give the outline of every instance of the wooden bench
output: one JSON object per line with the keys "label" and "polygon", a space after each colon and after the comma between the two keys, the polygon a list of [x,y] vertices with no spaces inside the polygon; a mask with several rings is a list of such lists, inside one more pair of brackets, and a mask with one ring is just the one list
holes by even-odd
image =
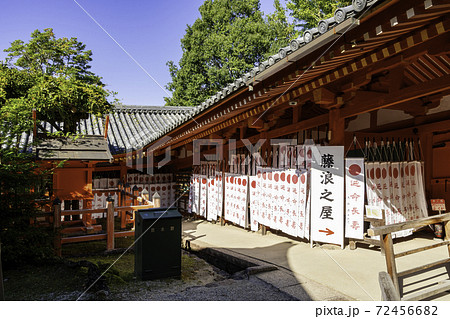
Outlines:
{"label": "wooden bench", "polygon": [[[435,216],[394,224],[377,227],[368,230],[369,236],[381,236],[381,240],[384,247],[387,270],[388,276],[383,272],[379,274],[379,279],[383,300],[394,300],[411,301],[422,300],[450,290],[450,280],[446,280],[438,283],[430,287],[402,296],[402,291],[399,284],[399,279],[433,269],[440,266],[446,266],[448,273],[450,262],[450,213]],[[399,231],[410,229],[416,229],[443,222],[446,235],[444,241],[423,247],[412,249],[401,253],[395,254],[393,244],[392,233]],[[396,258],[398,258],[440,247],[447,246],[448,256],[440,260],[398,272],[396,264]]]}

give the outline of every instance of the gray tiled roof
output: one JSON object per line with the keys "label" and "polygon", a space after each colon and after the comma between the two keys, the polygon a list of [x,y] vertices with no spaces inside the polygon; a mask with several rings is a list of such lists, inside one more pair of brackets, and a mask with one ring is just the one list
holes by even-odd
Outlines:
{"label": "gray tiled roof", "polygon": [[[185,119],[192,110],[192,107],[176,107],[166,106],[162,107],[152,106],[117,106],[110,115],[108,134],[108,141],[111,153],[116,154],[124,153],[127,149],[139,149],[156,139],[156,135],[163,134],[167,127],[175,125]],[[96,123],[89,122],[84,125],[87,127],[97,127]],[[100,134],[104,134],[104,125],[99,126]],[[86,120],[85,122],[92,121],[92,118]]]}
{"label": "gray tiled roof", "polygon": [[[139,149],[153,141],[161,134],[164,135],[168,127],[172,127],[187,119],[193,108],[189,107],[163,106],[116,106],[109,116],[108,141],[109,149],[112,155],[124,153],[128,150],[133,149]],[[105,118],[99,118],[94,115],[90,115],[87,119],[82,119],[77,128],[77,132],[86,135],[104,135],[105,122]],[[22,134],[19,144],[20,150],[31,152],[31,144],[33,139],[32,132],[27,132]],[[48,123],[42,121],[41,125],[47,131],[51,133],[58,131]],[[39,128],[38,132],[42,132]]]}
{"label": "gray tiled roof", "polygon": [[[211,107],[242,87],[250,83],[258,75],[271,74],[286,56],[290,55],[308,45],[313,45],[320,42],[323,36],[331,29],[342,24],[353,17],[357,17],[375,4],[383,2],[383,0],[353,0],[352,5],[337,9],[333,17],[319,22],[318,27],[305,31],[303,35],[294,40],[286,47],[280,48],[279,52],[226,86],[214,95],[196,107],[166,107],[144,106],[118,106],[110,116],[108,135],[108,141],[110,150],[113,155],[125,153],[127,149],[138,149],[155,141],[164,136],[178,126],[193,118],[198,114]],[[91,135],[104,135],[104,119],[98,119],[93,115],[82,121],[79,126],[79,132]],[[26,150],[30,150],[31,135],[27,133],[22,136],[20,146]],[[48,132],[57,131],[48,124],[44,123]]]}
{"label": "gray tiled roof", "polygon": [[321,40],[323,35],[335,27],[354,17],[356,18],[373,7],[376,4],[383,2],[387,0],[353,0],[350,6],[339,8],[335,11],[334,16],[328,19],[320,21],[317,27],[307,30],[300,36],[296,39],[292,40],[288,46],[279,49],[278,53],[270,57],[267,61],[263,61],[257,66],[220,90],[214,95],[199,105],[193,108],[189,115],[176,124],[168,127],[169,128],[156,134],[155,138],[152,139],[148,142],[152,142],[163,136],[181,124],[193,118],[198,114],[217,103],[234,92],[250,83],[257,75],[267,71],[271,72],[271,68],[276,67],[278,62],[281,62],[284,58],[307,45],[313,45]]}

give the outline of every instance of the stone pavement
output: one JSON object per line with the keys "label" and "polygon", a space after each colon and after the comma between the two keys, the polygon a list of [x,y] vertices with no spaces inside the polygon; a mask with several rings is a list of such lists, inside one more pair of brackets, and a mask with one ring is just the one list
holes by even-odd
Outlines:
{"label": "stone pavement", "polygon": [[[385,259],[378,248],[371,248],[366,245],[359,245],[356,250],[350,250],[347,245],[345,249],[332,245],[316,244],[312,248],[310,243],[304,242],[287,236],[274,234],[269,232],[264,236],[259,232],[252,232],[236,226],[230,225],[221,226],[204,220],[183,220],[183,243],[187,241],[193,250],[208,248],[221,255],[247,262],[248,266],[255,265],[250,273],[296,298],[300,300],[361,300],[366,301],[381,300],[381,294],[378,281],[378,273],[386,270]],[[398,271],[411,268],[446,258],[448,254],[447,247],[438,248],[396,259]],[[423,287],[439,281],[449,279],[446,269],[442,267],[426,273],[405,279],[403,285],[405,293],[414,291],[419,287]],[[396,253],[407,250],[428,245],[437,241],[431,238],[417,238],[409,237],[408,239],[395,241],[394,249]],[[450,294],[446,293],[431,300],[450,300]],[[274,268],[275,265],[277,270],[266,271]]]}

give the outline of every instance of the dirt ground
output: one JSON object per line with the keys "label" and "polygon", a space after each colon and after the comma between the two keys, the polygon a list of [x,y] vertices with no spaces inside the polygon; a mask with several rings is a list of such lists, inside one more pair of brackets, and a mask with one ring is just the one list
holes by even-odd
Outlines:
{"label": "dirt ground", "polygon": [[[4,284],[6,300],[51,301],[68,300],[151,300],[155,301],[170,300],[194,300],[198,301],[215,300],[294,300],[291,296],[287,295],[270,285],[252,276],[231,275],[209,264],[195,255],[182,250],[182,270],[180,279],[171,278],[159,280],[145,281],[137,281],[134,275],[134,253],[127,253],[119,259],[120,254],[113,255],[67,256],[58,261],[42,265],[25,265],[16,269],[4,270]],[[107,269],[110,265],[114,264],[105,275],[106,289],[92,289],[86,292],[88,273],[88,268],[73,265],[81,261],[87,261],[96,265],[101,272]],[[83,249],[76,247],[75,252]]]}

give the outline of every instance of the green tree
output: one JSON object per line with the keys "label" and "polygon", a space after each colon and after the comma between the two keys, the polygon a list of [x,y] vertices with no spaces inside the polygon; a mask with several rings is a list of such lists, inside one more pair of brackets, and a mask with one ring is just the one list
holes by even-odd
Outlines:
{"label": "green tree", "polygon": [[[0,95],[0,106],[4,109],[11,107],[17,107],[31,115],[32,108],[36,109],[40,120],[47,121],[59,130],[65,133],[74,133],[78,121],[89,113],[100,116],[111,110],[111,104],[107,99],[114,96],[114,92],[109,92],[101,81],[100,77],[89,71],[92,52],[85,49],[85,45],[74,38],[56,38],[52,29],[45,29],[44,32],[37,30],[32,33],[30,41],[26,43],[20,39],[12,42],[11,47],[4,50],[9,53],[4,65],[0,71],[0,92],[4,91],[4,97],[2,102],[2,93]],[[26,79],[26,86],[15,83],[18,78]],[[18,86],[22,90],[15,89],[11,91],[14,86]]]}
{"label": "green tree", "polygon": [[275,11],[267,16],[266,20],[269,27],[270,32],[271,36],[271,47],[269,51],[266,55],[266,58],[273,54],[277,53],[280,48],[285,46],[293,39],[298,37],[298,32],[295,27],[294,23],[289,22],[287,15],[286,8],[282,6],[279,0],[274,0],[274,5]]}
{"label": "green tree", "polygon": [[309,28],[316,27],[321,20],[328,18],[333,16],[335,11],[337,8],[346,6],[351,4],[353,2],[350,0],[289,0],[287,3],[287,7],[290,11],[290,15],[294,18],[294,22],[301,32]]}
{"label": "green tree", "polygon": [[48,175],[41,171],[33,159],[33,155],[23,148],[21,141],[22,133],[32,130],[33,122],[26,95],[29,89],[33,87],[36,80],[35,76],[24,71],[6,67],[0,62],[0,242],[2,242],[2,258],[7,266],[45,259],[52,254],[51,234],[47,231],[30,226],[30,219],[36,211],[34,200],[41,197],[44,190],[43,186]]}
{"label": "green tree", "polygon": [[[37,31],[32,33],[31,39],[28,43],[18,40],[13,42],[10,48],[4,50],[9,53],[5,63],[0,60],[0,240],[3,244],[3,258],[9,265],[43,259],[52,253],[51,235],[40,228],[30,226],[30,221],[37,209],[34,200],[48,195],[46,185],[51,178],[50,172],[42,171],[35,161],[30,149],[23,149],[23,139],[33,128],[32,110],[36,108],[38,115],[38,123],[45,120],[63,133],[74,133],[77,121],[91,113],[100,116],[110,110],[111,104],[108,100],[112,95],[101,82],[101,78],[89,71],[92,52],[86,51],[84,45],[75,39],[56,39],[51,29],[47,29],[43,32]],[[34,138],[33,144],[40,142]]]}
{"label": "green tree", "polygon": [[92,60],[92,52],[89,50],[85,50],[85,45],[77,40],[77,38],[56,38],[52,28],[48,28],[43,31],[35,30],[31,35],[31,39],[26,43],[21,40],[16,40],[12,42],[10,48],[5,49],[4,52],[9,52],[5,62],[12,64],[16,67],[27,71],[31,73],[39,73],[43,75],[54,76],[67,76],[82,80],[87,83],[94,84],[101,84],[101,78],[90,71],[91,66],[89,64]]}
{"label": "green tree", "polygon": [[288,24],[282,7],[277,0],[278,7],[276,12],[266,19],[260,9],[259,0],[206,0],[199,10],[201,17],[196,20],[192,26],[188,25],[184,37],[180,40],[183,54],[178,66],[172,60],[167,63],[172,80],[166,87],[174,95],[165,99],[167,105],[180,105],[191,106],[198,105],[244,73],[268,58],[269,54],[276,52],[281,44],[286,45],[294,33],[291,28],[284,29]]}

